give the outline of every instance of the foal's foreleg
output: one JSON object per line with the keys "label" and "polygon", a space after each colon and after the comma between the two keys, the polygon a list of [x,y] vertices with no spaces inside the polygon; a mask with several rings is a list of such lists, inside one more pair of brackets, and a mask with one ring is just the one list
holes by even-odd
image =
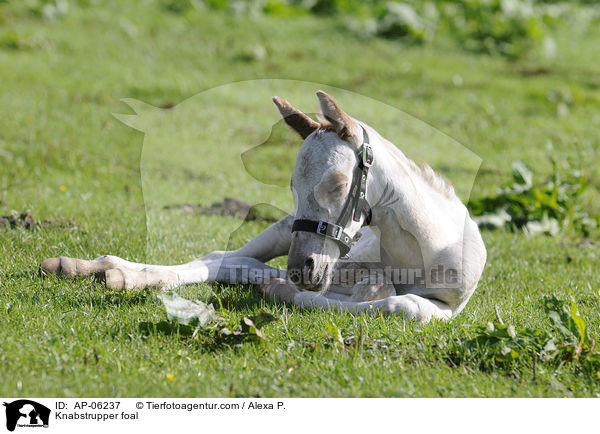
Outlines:
{"label": "foal's foreleg", "polygon": [[253,258],[261,262],[266,262],[274,258],[288,254],[291,242],[291,230],[294,218],[292,215],[288,215],[266,229],[242,247],[233,251],[215,251],[195,261],[206,262],[220,260],[225,258],[244,257]]}
{"label": "foal's foreleg", "polygon": [[74,277],[88,276],[93,274],[100,275],[111,269],[120,268],[140,271],[149,265],[131,262],[115,256],[109,255],[104,255],[92,260],[85,260],[63,256],[56,258],[50,258],[43,261],[41,265],[42,271],[47,274],[55,274],[73,278]]}
{"label": "foal's foreleg", "polygon": [[57,258],[50,258],[43,261],[41,267],[43,273],[57,275],[71,278],[94,275],[105,279],[107,287],[113,289],[125,289],[144,288],[150,286],[157,286],[177,280],[177,275],[166,267],[162,270],[160,266],[156,266],[131,262],[116,256],[104,255],[92,260],[86,260],[61,256]]}
{"label": "foal's foreleg", "polygon": [[[105,277],[107,287],[114,289],[140,289],[150,286],[173,287],[188,283],[211,282],[219,281],[231,283],[248,283],[243,270],[262,270],[265,274],[273,269],[263,263],[275,257],[287,254],[291,241],[291,232],[292,216],[288,216],[269,227],[243,247],[234,251],[217,251],[188,263],[174,266],[152,265],[131,262],[115,256],[105,255],[90,261],[68,257],[50,258],[42,262],[42,271],[48,274],[55,274],[70,277],[86,276],[93,274]],[[242,269],[239,277],[235,272],[237,268]]]}
{"label": "foal's foreleg", "polygon": [[293,221],[293,216],[289,215],[270,226],[241,248],[233,251],[215,251],[205,256],[183,265],[171,267],[158,266],[150,268],[162,271],[176,273],[177,277],[174,281],[170,281],[166,286],[175,286],[179,284],[205,282],[211,283],[218,282],[231,284],[238,283],[260,283],[271,276],[285,276],[285,272],[268,266],[264,262],[288,253],[291,242],[291,228]]}

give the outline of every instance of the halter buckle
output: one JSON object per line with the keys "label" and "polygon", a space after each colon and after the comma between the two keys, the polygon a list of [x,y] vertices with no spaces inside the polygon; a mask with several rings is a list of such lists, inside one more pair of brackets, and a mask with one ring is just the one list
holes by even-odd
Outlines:
{"label": "halter buckle", "polygon": [[362,157],[362,163],[364,167],[371,167],[373,163],[373,153],[371,147],[365,144],[364,146],[363,144]]}
{"label": "halter buckle", "polygon": [[[316,232],[321,235],[338,240],[341,238],[342,230],[341,226],[322,221],[319,221]],[[328,233],[328,229],[331,225],[332,230],[331,233]]]}

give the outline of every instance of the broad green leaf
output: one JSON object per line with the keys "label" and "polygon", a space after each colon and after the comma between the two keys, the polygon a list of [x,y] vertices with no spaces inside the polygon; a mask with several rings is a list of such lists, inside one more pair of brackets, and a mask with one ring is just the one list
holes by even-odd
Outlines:
{"label": "broad green leaf", "polygon": [[335,345],[343,348],[344,347],[344,343],[343,338],[339,329],[336,324],[332,322],[328,322],[327,325],[330,337],[333,339]]}
{"label": "broad green leaf", "polygon": [[586,336],[586,327],[585,322],[579,314],[577,306],[574,300],[572,300],[571,305],[571,318],[577,329],[578,333],[579,342],[584,343]]}
{"label": "broad green leaf", "polygon": [[554,326],[563,336],[567,337],[573,334],[568,327],[568,321],[566,326],[564,319],[558,312],[554,311],[549,311],[548,316],[552,322]]}
{"label": "broad green leaf", "polygon": [[556,346],[554,341],[553,339],[549,339],[551,340],[547,341],[543,348],[544,351],[547,352],[555,351],[556,350]]}
{"label": "broad green leaf", "polygon": [[512,163],[513,177],[516,182],[522,186],[523,190],[528,189],[532,184],[533,179],[533,175],[531,171],[524,162],[520,161],[516,161]]}
{"label": "broad green leaf", "polygon": [[161,333],[167,335],[178,334],[182,336],[192,336],[194,332],[193,328],[187,325],[179,324],[167,321],[161,321],[156,323],[148,322],[140,322],[138,327],[141,332],[146,335],[157,333]]}
{"label": "broad green leaf", "polygon": [[516,334],[515,327],[511,324],[510,324],[507,329],[508,336],[509,336],[514,339],[515,337],[516,339]]}
{"label": "broad green leaf", "polygon": [[587,181],[579,172],[569,172],[562,177],[556,170],[547,180],[533,186],[533,172],[523,163],[517,160],[513,165],[513,179],[498,190],[497,194],[481,198],[471,199],[468,204],[469,211],[478,225],[482,228],[494,229],[504,227],[514,230],[522,230],[529,235],[543,234],[553,236],[569,226],[586,235],[595,228],[586,222],[593,221],[596,216],[590,216],[588,212],[578,198],[585,189]]}
{"label": "broad green leaf", "polygon": [[248,317],[254,324],[257,329],[260,329],[266,325],[272,322],[277,321],[277,318],[273,315],[267,312],[260,312],[260,313],[254,316],[250,316]]}
{"label": "broad green leaf", "polygon": [[240,322],[242,330],[242,333],[245,333],[253,337],[259,338],[260,339],[265,340],[264,336],[260,331],[258,328],[250,318],[246,317],[244,317]]}

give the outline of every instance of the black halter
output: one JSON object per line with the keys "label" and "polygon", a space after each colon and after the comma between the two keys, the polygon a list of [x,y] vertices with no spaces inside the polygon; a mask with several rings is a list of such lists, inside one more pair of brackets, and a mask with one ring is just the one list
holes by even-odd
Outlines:
{"label": "black halter", "polygon": [[302,231],[314,233],[333,239],[338,245],[340,249],[340,256],[343,257],[348,253],[351,247],[352,237],[344,231],[346,226],[351,219],[357,223],[364,214],[365,217],[362,226],[370,225],[371,216],[371,208],[366,199],[367,176],[369,169],[373,163],[373,153],[372,149],[369,145],[369,139],[366,130],[361,127],[363,132],[363,143],[356,155],[359,161],[357,166],[354,170],[352,183],[349,195],[335,224],[329,222],[304,219],[299,219],[295,220],[292,226],[292,232],[298,231]]}

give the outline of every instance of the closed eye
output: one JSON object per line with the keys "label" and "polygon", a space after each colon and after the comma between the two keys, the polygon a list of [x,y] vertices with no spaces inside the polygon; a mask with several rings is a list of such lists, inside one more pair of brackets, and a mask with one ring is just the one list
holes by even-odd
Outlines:
{"label": "closed eye", "polygon": [[340,194],[343,192],[347,185],[346,181],[345,183],[341,183],[337,185],[332,189],[329,192],[329,194]]}

